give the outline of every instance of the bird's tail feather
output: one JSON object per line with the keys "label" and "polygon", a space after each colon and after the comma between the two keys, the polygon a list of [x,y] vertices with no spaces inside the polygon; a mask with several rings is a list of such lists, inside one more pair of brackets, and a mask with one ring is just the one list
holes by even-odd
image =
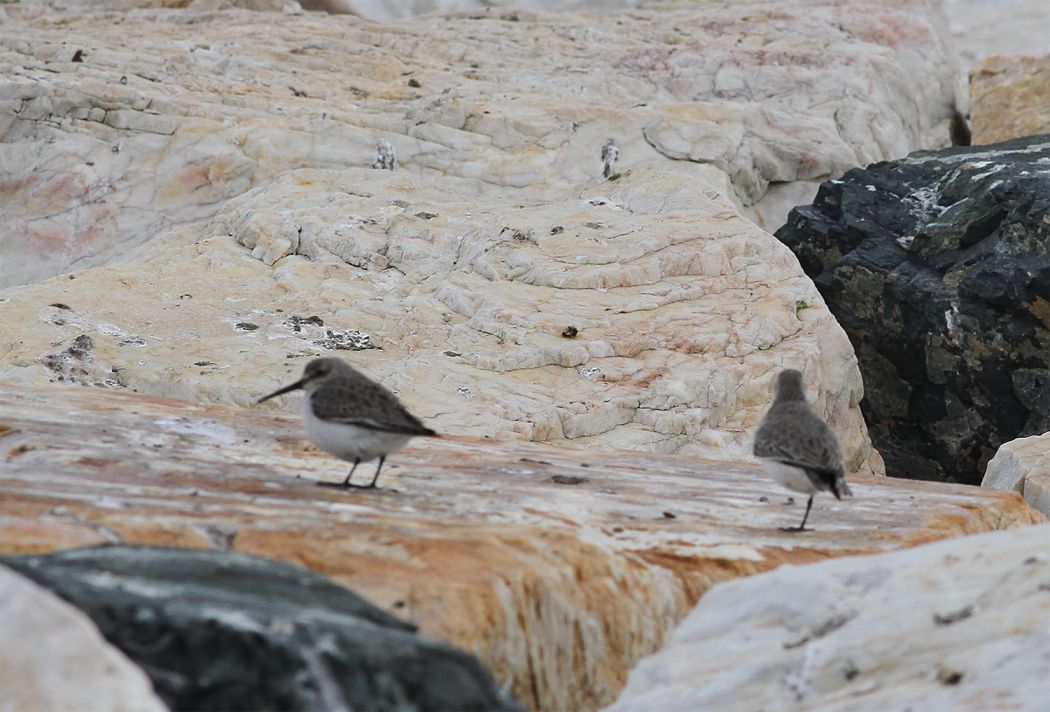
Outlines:
{"label": "bird's tail feather", "polygon": [[837,474],[832,483],[832,492],[836,498],[841,500],[843,496],[852,496],[853,494],[842,473],[837,473]]}

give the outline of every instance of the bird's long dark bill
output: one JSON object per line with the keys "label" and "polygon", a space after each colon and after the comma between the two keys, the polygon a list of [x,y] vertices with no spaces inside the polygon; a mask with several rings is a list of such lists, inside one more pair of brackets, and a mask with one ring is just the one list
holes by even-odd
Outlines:
{"label": "bird's long dark bill", "polygon": [[288,392],[302,388],[308,379],[303,378],[296,382],[282,388],[258,400],[257,404]]}

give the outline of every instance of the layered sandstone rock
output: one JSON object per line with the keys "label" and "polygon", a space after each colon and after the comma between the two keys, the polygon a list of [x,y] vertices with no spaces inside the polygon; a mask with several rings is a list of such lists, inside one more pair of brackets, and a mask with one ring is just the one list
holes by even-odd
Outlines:
{"label": "layered sandstone rock", "polygon": [[105,641],[88,617],[50,592],[4,566],[0,566],[0,648],[4,651],[0,667],[0,708],[7,710],[64,710],[87,709],[123,710],[129,712],[163,712],[166,708],[153,692],[149,679],[118,650]]}
{"label": "layered sandstone rock", "polygon": [[1041,435],[1013,440],[1002,445],[990,461],[981,485],[993,489],[1020,492],[1030,505],[1045,514],[1050,513],[1050,432]]}
{"label": "layered sandstone rock", "polygon": [[452,438],[423,441],[389,460],[380,491],[344,491],[316,485],[341,480],[348,468],[306,445],[297,419],[260,410],[225,409],[88,386],[0,386],[0,554],[35,553],[106,542],[236,550],[299,564],[328,575],[435,636],[477,654],[530,708],[590,709],[613,701],[635,659],[659,649],[667,632],[712,583],[777,567],[843,555],[883,552],[947,537],[1043,520],[1014,493],[859,476],[850,478],[855,497],[843,502],[820,498],[810,519],[817,531],[794,536],[776,527],[796,524],[803,502],[789,503],[755,466],[649,454],[574,451],[521,442]]}
{"label": "layered sandstone rock", "polygon": [[602,182],[601,146],[612,137],[621,152],[616,171],[651,167],[714,183],[757,221],[779,226],[789,207],[810,197],[818,182],[856,165],[946,143],[954,96],[954,65],[924,1],[789,4],[723,2],[675,3],[629,12],[538,14],[514,11],[421,18],[383,25],[349,15],[162,8],[94,12],[37,4],[0,5],[0,139],[8,146],[0,195],[7,230],[21,239],[0,244],[0,285],[24,283],[120,258],[169,227],[213,216],[232,197],[269,183],[282,171],[302,167],[341,169],[372,166],[379,139],[392,143],[400,170],[430,181],[453,200],[470,200],[490,209],[562,198]]}
{"label": "layered sandstone rock", "polygon": [[638,169],[577,196],[536,206],[488,207],[459,200],[398,171],[294,171],[227,204],[211,224],[169,235],[138,259],[9,291],[2,299],[6,328],[0,335],[0,377],[19,382],[71,381],[241,406],[295,378],[310,357],[341,351],[364,370],[401,394],[412,408],[441,430],[477,436],[515,437],[589,447],[644,449],[737,460],[749,456],[750,431],[768,406],[777,367],[791,365],[804,369],[816,407],[829,418],[843,442],[849,470],[882,471],[857,406],[863,393],[851,346],[789,251],[747,221],[713,191],[681,177]]}
{"label": "layered sandstone rock", "polygon": [[1039,58],[1026,56],[994,56],[983,62],[970,78],[973,140],[974,144],[989,144],[1025,136],[1050,133],[1050,54]]}
{"label": "layered sandstone rock", "polygon": [[1050,612],[1050,525],[952,540],[895,553],[782,568],[774,572],[714,587],[671,636],[666,649],[635,667],[623,694],[608,712],[648,712],[652,710],[814,710],[864,712],[911,709],[934,710],[1041,710],[1050,691],[1045,669],[1050,640],[1045,622]]}

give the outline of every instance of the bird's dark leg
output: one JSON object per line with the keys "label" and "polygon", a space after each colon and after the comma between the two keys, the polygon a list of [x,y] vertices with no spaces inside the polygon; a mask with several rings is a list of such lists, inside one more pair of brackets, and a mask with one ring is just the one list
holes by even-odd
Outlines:
{"label": "bird's dark leg", "polygon": [[808,518],[813,502],[813,495],[810,495],[807,504],[803,519],[801,523],[798,527],[783,527],[781,531],[787,531],[798,532],[807,531],[805,528],[805,524]]}
{"label": "bird's dark leg", "polygon": [[368,485],[360,486],[361,488],[366,489],[375,488],[380,472],[385,460],[385,456],[380,456],[378,465],[374,476],[372,482]]}
{"label": "bird's dark leg", "polygon": [[813,499],[813,495],[810,495],[807,504],[806,510],[802,521],[798,528],[798,531],[805,531],[805,524],[807,520],[812,507]]}
{"label": "bird's dark leg", "polygon": [[348,475],[344,481],[343,486],[346,487],[355,487],[351,483],[351,479],[353,474],[360,462],[360,459],[355,459],[352,467]]}

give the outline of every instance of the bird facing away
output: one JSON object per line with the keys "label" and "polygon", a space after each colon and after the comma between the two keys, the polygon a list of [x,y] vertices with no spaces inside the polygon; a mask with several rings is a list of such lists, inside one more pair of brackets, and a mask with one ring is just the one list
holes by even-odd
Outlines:
{"label": "bird facing away", "polygon": [[[354,464],[342,486],[364,489],[374,488],[386,457],[402,448],[414,436],[438,436],[434,431],[426,427],[402,405],[394,394],[338,358],[320,358],[308,362],[301,379],[258,400],[259,403],[299,388],[306,392],[301,412],[305,428],[311,440],[323,450]],[[357,465],[378,457],[379,461],[373,480],[367,485],[353,485],[351,479]]]}
{"label": "bird facing away", "polygon": [[828,490],[838,499],[852,494],[845,480],[840,446],[834,433],[824,420],[816,414],[807,402],[804,393],[801,373],[793,369],[784,369],[778,376],[773,404],[761,422],[755,437],[753,452],[768,473],[781,485],[791,490],[809,495],[804,518],[798,527],[785,528],[785,531],[803,531],[812,506],[814,493]]}

